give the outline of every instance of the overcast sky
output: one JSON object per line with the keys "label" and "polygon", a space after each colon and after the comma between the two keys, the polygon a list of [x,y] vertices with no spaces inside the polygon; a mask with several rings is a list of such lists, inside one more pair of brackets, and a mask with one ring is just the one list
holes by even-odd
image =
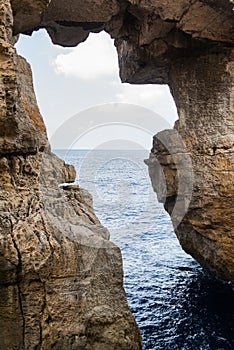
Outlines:
{"label": "overcast sky", "polygon": [[[105,32],[90,35],[86,42],[81,44],[77,48],[66,49],[52,44],[45,30],[41,30],[30,37],[22,35],[16,46],[18,53],[25,57],[32,66],[36,93],[40,109],[46,124],[48,133],[54,148],[65,148],[73,144],[73,148],[85,148],[96,147],[100,147],[100,139],[104,143],[112,139],[121,139],[121,133],[123,140],[135,142],[141,146],[150,149],[152,142],[152,135],[163,128],[172,126],[177,118],[176,109],[168,87],[164,85],[138,85],[122,84],[118,75],[118,60],[113,41]],[[69,137],[69,128],[77,128],[79,123],[80,128],[77,138],[71,140],[70,145],[66,144]],[[106,110],[107,105],[110,119],[102,119],[101,111]],[[123,119],[122,116],[124,112],[126,115]],[[156,113],[163,118],[158,117]]]}

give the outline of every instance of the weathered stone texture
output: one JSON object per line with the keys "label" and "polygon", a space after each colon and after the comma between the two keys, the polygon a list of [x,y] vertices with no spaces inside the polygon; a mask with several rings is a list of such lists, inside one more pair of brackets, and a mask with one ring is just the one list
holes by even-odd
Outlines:
{"label": "weathered stone texture", "polygon": [[[77,185],[72,185],[76,177],[75,168],[66,164],[51,152],[49,147],[44,124],[38,109],[33,89],[31,71],[27,62],[17,54],[12,45],[11,29],[12,25],[11,10],[9,1],[0,1],[0,165],[0,349],[8,350],[55,349],[61,350],[78,349],[141,349],[141,337],[137,326],[128,307],[123,285],[123,270],[120,250],[109,239],[109,232],[100,223],[93,211],[91,196]],[[27,16],[31,10],[27,8]],[[36,2],[33,7],[40,4]]]}
{"label": "weathered stone texture", "polygon": [[[3,349],[111,349],[141,349],[140,334],[128,308],[122,284],[122,269],[120,252],[108,239],[108,232],[101,226],[92,209],[90,196],[83,190],[74,185],[58,187],[60,183],[73,181],[75,176],[74,169],[66,165],[50,152],[43,122],[37,107],[32,85],[29,67],[23,59],[17,56],[12,45],[17,38],[11,36],[12,22],[10,2],[1,0],[0,5],[0,183],[1,188],[0,259],[0,343]],[[134,83],[168,83],[178,108],[179,118],[174,129],[156,135],[148,164],[153,186],[170,214],[178,237],[184,249],[193,256],[207,269],[219,277],[234,281],[233,230],[234,215],[233,202],[234,99],[233,74],[234,17],[233,2],[228,0],[178,1],[163,0],[99,1],[25,1],[11,0],[14,17],[14,34],[31,32],[40,28],[46,28],[54,43],[66,46],[73,46],[86,39],[90,32],[98,32],[104,29],[114,38],[119,56],[120,74],[123,81]]]}
{"label": "weathered stone texture", "polygon": [[174,65],[171,72],[171,85],[173,94],[177,103],[180,119],[176,125],[176,129],[182,137],[193,161],[194,183],[194,193],[188,212],[176,232],[184,249],[194,256],[205,267],[221,278],[234,280],[234,251],[233,247],[234,237],[233,223],[234,219],[233,195],[234,191],[234,160],[233,156],[234,146],[234,114],[230,107],[233,100],[234,72],[234,59],[233,50],[225,48],[220,52],[207,50],[198,57],[194,56]]}
{"label": "weathered stone texture", "polygon": [[11,5],[13,10],[14,20],[14,27],[18,34],[22,32],[27,33],[31,33],[33,28],[35,28],[39,27],[41,22],[43,13],[49,4],[51,0],[37,0],[33,1],[29,0],[11,0]]}
{"label": "weathered stone texture", "polygon": [[47,146],[47,140],[45,127],[38,109],[31,79],[31,71],[25,60],[17,55],[11,44],[12,40],[11,29],[12,23],[11,10],[8,0],[7,2],[1,1],[0,6],[1,25],[0,26],[0,102],[1,106],[0,115],[0,146],[1,154],[20,153],[32,153]]}
{"label": "weathered stone texture", "polygon": [[[234,166],[233,152],[234,144],[233,82],[234,78],[233,66],[234,22],[233,4],[229,1],[178,1],[131,1],[132,6],[128,7],[128,25],[123,21],[123,27],[118,31],[116,43],[119,55],[120,71],[122,80],[133,83],[168,83],[178,108],[179,120],[175,126],[175,130],[156,135],[151,155],[148,163],[153,186],[158,195],[159,200],[165,203],[165,207],[171,215],[176,233],[184,249],[196,259],[208,270],[220,278],[234,281],[234,232],[233,227],[234,217],[233,206],[234,180],[233,176]],[[181,141],[185,144],[181,150]]]}
{"label": "weathered stone texture", "polygon": [[[141,342],[139,332],[127,304],[123,283],[121,254],[118,248],[109,241],[109,233],[100,223],[96,217],[90,204],[86,199],[90,197],[76,185],[58,188],[59,183],[73,180],[74,171],[68,174],[68,169],[63,170],[64,163],[49,153],[40,153],[36,155],[26,156],[10,156],[1,159],[1,174],[5,179],[1,189],[0,278],[0,294],[1,298],[0,317],[0,348],[5,349],[89,349],[101,348],[106,349],[141,349]],[[6,178],[4,172],[11,175]],[[60,175],[57,169],[61,169]]]}
{"label": "weathered stone texture", "polygon": [[[49,5],[43,16],[41,26],[46,28],[51,38],[53,43],[69,47],[74,46],[86,40],[91,30],[99,32],[104,29],[104,24],[112,17],[114,13],[117,13],[119,8],[116,1],[86,1],[86,3],[79,1],[74,2],[73,0],[68,1],[52,0]],[[85,23],[87,18],[89,23]]]}
{"label": "weathered stone texture", "polygon": [[[185,149],[192,161],[191,178],[193,186],[191,201],[185,211],[182,203],[181,212],[185,214],[184,218],[181,217],[179,224],[173,212],[177,201],[186,202],[186,192],[182,197],[178,190],[177,180],[186,173],[186,165],[181,167],[168,150],[162,149],[160,145],[161,135],[156,135],[149,163],[149,170],[155,191],[160,192],[157,186],[158,175],[156,172],[155,159],[161,164],[167,187],[167,198],[159,198],[165,201],[165,206],[172,218],[177,235],[184,249],[202,264],[205,268],[221,278],[234,281],[234,251],[233,247],[234,237],[233,225],[234,219],[233,197],[234,189],[234,129],[233,98],[234,66],[232,49],[228,48],[221,50],[206,50],[198,56],[193,54],[185,59],[175,62],[171,69],[170,80],[171,89],[176,101],[180,118],[176,123],[175,128],[183,140]],[[173,132],[168,131],[169,135]],[[180,154],[179,150],[175,150]]]}

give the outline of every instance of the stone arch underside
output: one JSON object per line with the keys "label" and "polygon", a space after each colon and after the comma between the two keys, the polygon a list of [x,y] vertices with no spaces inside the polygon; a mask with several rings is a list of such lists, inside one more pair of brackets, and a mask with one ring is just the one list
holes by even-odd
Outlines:
{"label": "stone arch underside", "polygon": [[[33,89],[30,67],[23,58],[18,56],[13,46],[19,33],[29,34],[40,28],[46,28],[53,42],[63,46],[74,46],[85,40],[90,33],[105,30],[114,38],[119,57],[120,74],[122,81],[141,84],[152,83],[169,84],[178,109],[179,119],[173,130],[156,135],[148,163],[153,186],[161,201],[159,172],[155,164],[160,163],[167,183],[166,210],[171,214],[176,233],[184,250],[193,256],[205,268],[222,279],[234,281],[234,260],[233,237],[234,208],[233,204],[234,184],[234,76],[233,34],[234,22],[233,1],[225,0],[160,0],[89,0],[85,2],[78,0],[22,0],[0,0],[0,185],[1,189],[0,238],[0,345],[7,349],[142,349],[139,331],[128,307],[123,287],[121,253],[108,239],[109,235],[94,215],[90,196],[76,185],[58,189],[58,183],[75,181],[75,171],[51,153],[44,124],[38,109]],[[191,201],[178,185],[178,177],[186,179],[188,170],[182,161],[188,156],[192,161],[193,187]],[[173,213],[175,204],[187,209],[181,223]],[[187,148],[182,153],[175,139],[178,132]],[[170,150],[165,146],[168,142],[171,146]]]}

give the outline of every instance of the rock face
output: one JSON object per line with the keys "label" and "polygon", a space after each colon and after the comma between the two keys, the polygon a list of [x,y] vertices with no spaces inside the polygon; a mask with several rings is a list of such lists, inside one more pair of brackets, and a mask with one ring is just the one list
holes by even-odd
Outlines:
{"label": "rock face", "polygon": [[[186,61],[182,60],[177,62],[171,70],[171,84],[172,92],[177,102],[180,119],[176,124],[175,128],[181,136],[190,155],[192,161],[193,177],[193,189],[191,201],[189,205],[188,210],[183,219],[176,228],[176,232],[183,248],[206,268],[220,278],[234,281],[234,231],[233,227],[234,217],[233,197],[234,189],[234,113],[233,105],[234,97],[234,59],[233,50],[228,47],[223,47],[222,50],[209,50],[200,54],[199,57],[189,57]],[[157,141],[152,151],[152,156],[158,156]],[[163,168],[173,165],[166,164],[162,161]]]}
{"label": "rock face", "polygon": [[233,202],[234,164],[234,107],[233,0],[227,0],[130,0],[91,0],[87,1],[27,0],[0,0],[0,150],[1,221],[0,226],[0,343],[2,349],[112,349],[141,349],[140,334],[128,308],[122,284],[122,269],[120,252],[108,239],[108,233],[101,225],[93,213],[89,195],[78,187],[73,185],[58,188],[59,183],[74,181],[74,169],[66,165],[50,152],[44,125],[37,107],[31,81],[31,72],[26,62],[16,54],[12,45],[17,38],[12,36],[12,7],[14,19],[13,34],[29,33],[40,28],[46,28],[53,42],[65,46],[73,46],[85,40],[91,32],[98,32],[104,29],[114,38],[119,56],[120,74],[123,81],[134,83],[168,83],[178,108],[179,118],[174,129],[156,135],[148,164],[153,186],[170,214],[178,237],[184,249],[193,256],[207,269],[219,277],[234,281],[233,231],[234,213]]}
{"label": "rock face", "polygon": [[0,350],[52,349],[65,350],[74,349],[141,349],[141,336],[129,309],[123,287],[123,270],[120,250],[109,239],[109,233],[100,223],[93,212],[91,196],[76,185],[58,186],[62,183],[73,183],[76,176],[74,168],[68,165],[51,153],[48,143],[44,124],[37,106],[32,83],[30,67],[23,58],[19,57],[11,44],[15,41],[11,34],[12,18],[10,2],[0,0],[0,150],[0,324]]}
{"label": "rock face", "polygon": [[[154,144],[148,163],[153,186],[160,200],[165,201],[165,207],[171,215],[175,230],[183,248],[202,264],[207,269],[221,278],[234,281],[234,252],[233,245],[234,237],[233,180],[234,114],[233,99],[234,34],[233,36],[234,21],[233,0],[181,0],[177,1],[167,0],[142,0],[116,1],[96,0],[85,2],[70,0],[65,2],[54,0],[37,1],[36,5],[29,0],[25,1],[25,6],[21,6],[22,1],[12,0],[14,19],[14,33],[30,33],[37,28],[46,28],[54,43],[69,46],[75,45],[87,38],[90,32],[98,32],[104,29],[114,38],[119,56],[120,73],[122,81],[141,84],[146,83],[158,83],[169,84],[178,109],[179,119],[173,131],[168,131],[155,137]],[[178,144],[178,134],[181,138]],[[30,20],[24,21],[27,16]]]}

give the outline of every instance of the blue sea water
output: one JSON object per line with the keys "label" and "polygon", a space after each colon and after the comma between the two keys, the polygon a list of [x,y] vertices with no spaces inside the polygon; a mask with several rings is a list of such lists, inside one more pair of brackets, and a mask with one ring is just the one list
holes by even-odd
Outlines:
{"label": "blue sea water", "polygon": [[125,280],[125,287],[130,307],[141,330],[144,350],[228,350],[234,349],[234,290],[232,284],[218,281],[207,274],[201,268],[192,258],[183,252],[175,236],[169,217],[157,200],[156,196],[152,189],[147,170],[143,160],[148,157],[148,152],[144,151],[101,150],[89,151],[55,151],[59,156],[75,166],[78,176],[77,180],[80,186],[89,190],[93,196],[95,212],[104,226],[108,228],[111,234],[111,240],[117,244],[121,249],[123,257]]}

